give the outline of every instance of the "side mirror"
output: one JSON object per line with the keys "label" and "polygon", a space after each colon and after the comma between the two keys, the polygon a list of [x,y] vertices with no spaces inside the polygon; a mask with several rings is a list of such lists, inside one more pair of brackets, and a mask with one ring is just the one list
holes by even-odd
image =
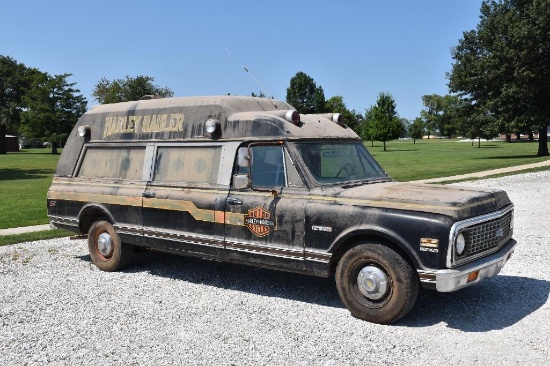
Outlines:
{"label": "side mirror", "polygon": [[242,147],[238,149],[237,158],[238,167],[247,168],[249,167],[249,162],[250,158],[248,154],[248,148],[246,147]]}
{"label": "side mirror", "polygon": [[233,177],[233,188],[238,190],[243,189],[249,188],[250,187],[250,183],[249,176],[246,174],[235,174]]}

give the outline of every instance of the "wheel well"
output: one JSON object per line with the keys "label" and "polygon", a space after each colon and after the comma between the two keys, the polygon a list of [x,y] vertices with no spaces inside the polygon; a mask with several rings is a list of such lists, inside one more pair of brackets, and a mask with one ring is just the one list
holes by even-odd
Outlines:
{"label": "wheel well", "polygon": [[368,243],[376,243],[384,245],[390,248],[400,254],[409,264],[412,268],[416,267],[407,254],[394,242],[388,239],[381,236],[370,234],[366,234],[349,238],[339,246],[333,254],[331,258],[330,267],[329,269],[331,274],[334,274],[337,266],[340,260],[345,253],[352,248],[358,245]]}
{"label": "wheel well", "polygon": [[94,206],[89,206],[91,207],[87,207],[81,212],[79,220],[79,228],[81,233],[86,234],[89,230],[93,223],[99,220],[100,218],[107,221],[112,222],[109,217],[104,210],[98,207]]}

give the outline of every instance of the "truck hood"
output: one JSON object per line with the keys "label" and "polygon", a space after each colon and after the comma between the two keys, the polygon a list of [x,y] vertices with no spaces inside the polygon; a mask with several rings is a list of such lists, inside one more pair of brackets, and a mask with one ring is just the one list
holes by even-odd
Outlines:
{"label": "truck hood", "polygon": [[347,188],[340,187],[323,190],[323,197],[333,196],[336,202],[341,202],[347,204],[393,209],[442,214],[458,220],[480,215],[497,210],[511,203],[505,191],[493,189],[484,189],[450,185],[436,185],[417,183],[406,183],[389,182],[385,183],[367,184]]}

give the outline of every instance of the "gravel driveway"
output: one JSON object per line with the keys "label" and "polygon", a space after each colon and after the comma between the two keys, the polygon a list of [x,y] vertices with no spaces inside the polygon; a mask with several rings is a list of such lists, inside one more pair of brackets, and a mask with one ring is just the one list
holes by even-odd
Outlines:
{"label": "gravel driveway", "polygon": [[447,294],[424,291],[407,317],[391,326],[376,325],[353,318],[340,302],[332,280],[154,253],[140,254],[133,267],[118,273],[103,273],[91,265],[85,240],[57,239],[0,247],[0,365],[80,364],[135,365],[197,364],[224,365],[262,364],[283,365],[404,364],[408,365],[493,364],[550,365],[550,171],[473,182],[466,185],[506,189],[515,205],[515,238],[519,241],[515,255],[497,277],[461,291]]}

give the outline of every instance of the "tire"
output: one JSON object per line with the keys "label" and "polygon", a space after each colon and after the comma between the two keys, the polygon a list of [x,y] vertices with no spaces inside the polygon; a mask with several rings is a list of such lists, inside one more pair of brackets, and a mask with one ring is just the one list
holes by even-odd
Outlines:
{"label": "tire", "polygon": [[390,248],[381,244],[374,243],[358,245],[345,253],[338,264],[336,271],[336,286],[341,299],[350,312],[356,317],[370,322],[382,324],[389,324],[396,321],[406,315],[411,309],[416,301],[418,295],[419,283],[418,277],[407,261],[399,254]]}
{"label": "tire", "polygon": [[88,234],[88,245],[90,256],[94,265],[101,270],[109,272],[116,271],[128,265],[131,259],[133,252],[133,245],[122,243],[114,227],[109,221],[95,221],[90,228]]}

